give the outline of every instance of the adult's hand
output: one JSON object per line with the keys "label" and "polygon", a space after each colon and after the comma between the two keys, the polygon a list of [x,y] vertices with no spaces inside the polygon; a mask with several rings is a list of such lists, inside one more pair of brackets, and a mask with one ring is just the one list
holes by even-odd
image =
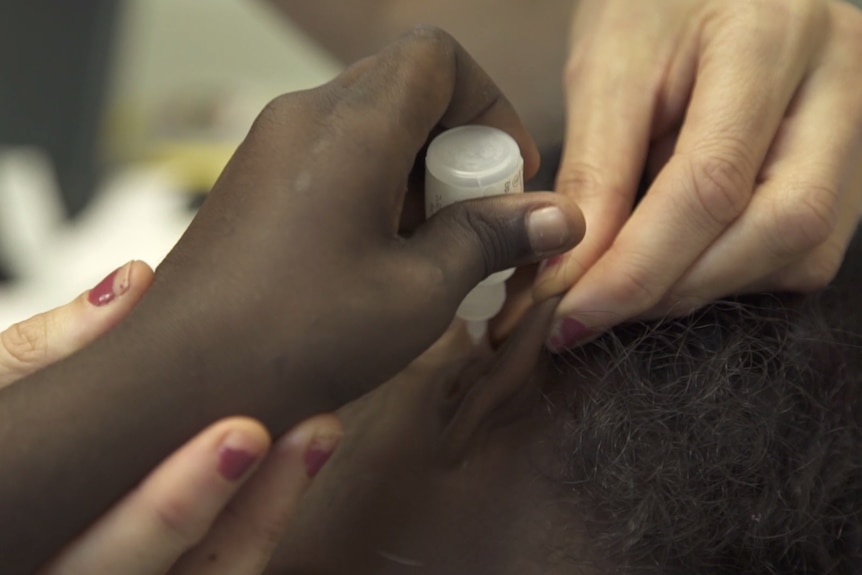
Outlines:
{"label": "adult's hand", "polygon": [[[565,292],[550,343],[553,348],[566,348],[626,319],[686,314],[709,301],[729,294],[765,290],[807,291],[824,286],[835,275],[862,211],[862,186],[852,173],[862,157],[862,78],[857,71],[862,58],[862,12],[845,2],[820,0],[649,0],[580,0],[575,15],[570,58],[565,77],[568,112],[566,146],[557,184],[558,192],[579,202],[589,227],[584,242],[564,257],[549,259],[538,279],[533,295],[538,299]],[[636,189],[646,165],[651,185],[635,209]]]}
{"label": "adult's hand", "polygon": [[0,554],[8,563],[7,573],[25,573],[102,515],[167,456],[206,426],[233,414],[260,421],[272,435],[279,435],[313,414],[329,412],[396,374],[446,330],[462,297],[489,272],[532,262],[572,248],[582,234],[582,217],[572,201],[556,193],[532,194],[475,201],[443,209],[404,238],[397,230],[414,162],[434,130],[472,122],[494,126],[510,132],[521,146],[528,175],[537,168],[537,152],[508,102],[485,74],[451,37],[435,29],[418,29],[379,54],[358,63],[322,88],[280,97],[264,110],[235,154],[189,229],[157,271],[152,287],[124,323],[79,353],[30,376],[27,384],[0,389],[0,440],[18,448],[0,452],[0,467],[15,472],[0,474],[0,514],[17,527],[0,531]]}
{"label": "adult's hand", "polygon": [[525,194],[468,202],[442,210],[406,237],[399,235],[399,222],[414,165],[428,139],[439,129],[464,124],[486,124],[505,130],[519,142],[528,177],[538,168],[538,155],[531,140],[508,101],[488,77],[450,36],[434,28],[419,28],[376,56],[360,61],[326,86],[277,98],[260,115],[185,236],[158,271],[149,304],[166,306],[190,341],[207,342],[198,348],[208,370],[246,370],[251,364],[270,368],[259,376],[273,382],[284,379],[285,370],[318,387],[318,395],[343,401],[358,396],[400,370],[444,332],[464,296],[486,275],[505,268],[530,263],[574,246],[582,234],[581,213],[570,199],[551,193]]}
{"label": "adult's hand", "polygon": [[149,265],[139,261],[131,261],[111,273],[92,289],[80,295],[71,302],[12,325],[0,333],[0,389],[80,350],[111,329],[135,307],[152,283],[153,273]]}
{"label": "adult's hand", "polygon": [[[62,575],[72,573],[121,573],[131,575],[256,575],[263,572],[280,534],[302,494],[334,450],[341,432],[337,418],[325,415],[308,419],[278,441],[268,454],[269,436],[259,423],[245,418],[227,418],[209,427],[169,457],[136,488],[38,572],[42,575]],[[97,286],[67,304],[24,320],[0,332],[0,387],[4,387],[85,347],[109,330],[132,310],[151,284],[152,272],[143,262],[130,262],[105,278]]]}
{"label": "adult's hand", "polygon": [[268,433],[259,422],[245,418],[227,418],[207,428],[174,453],[145,478],[139,486],[115,505],[37,574],[42,575],[66,575],[72,573],[121,573],[127,575],[258,575],[263,573],[300,499],[336,447],[342,430],[336,416],[320,414],[301,423],[271,446]]}

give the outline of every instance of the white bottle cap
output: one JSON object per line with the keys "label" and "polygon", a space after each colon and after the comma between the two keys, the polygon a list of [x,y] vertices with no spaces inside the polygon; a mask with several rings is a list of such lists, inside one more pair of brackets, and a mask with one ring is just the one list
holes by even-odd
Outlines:
{"label": "white bottle cap", "polygon": [[[435,186],[445,197],[439,198],[440,203],[432,213],[444,206],[461,200],[523,191],[521,174],[523,163],[518,146],[513,138],[501,130],[485,126],[472,125],[451,129],[438,136],[429,146],[426,157],[426,168],[429,175],[444,186]],[[510,181],[516,173],[521,188],[517,191]],[[426,200],[434,200],[434,193],[428,194],[426,188]],[[446,187],[458,188],[448,193],[444,192]],[[458,194],[462,190],[466,195]],[[504,187],[508,182],[509,188]]]}
{"label": "white bottle cap", "polygon": [[484,320],[477,321],[466,321],[466,329],[469,336],[474,344],[477,344],[483,340],[488,332],[488,322]]}
{"label": "white bottle cap", "polygon": [[[444,132],[434,139],[429,146],[426,157],[425,197],[426,213],[428,217],[450,204],[471,199],[523,192],[523,162],[517,142],[502,130],[485,126],[471,125],[455,128]],[[505,282],[514,272],[514,268],[492,274],[481,282],[465,299],[456,314],[469,322],[480,322],[488,320],[498,313],[505,300]]]}

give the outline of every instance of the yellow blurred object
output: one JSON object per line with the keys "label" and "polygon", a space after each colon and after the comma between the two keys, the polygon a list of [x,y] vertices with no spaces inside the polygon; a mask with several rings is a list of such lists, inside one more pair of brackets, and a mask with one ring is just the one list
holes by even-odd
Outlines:
{"label": "yellow blurred object", "polygon": [[261,106],[261,97],[252,91],[199,88],[175,93],[154,105],[147,106],[137,105],[131,102],[117,103],[107,117],[106,132],[108,158],[111,163],[146,163],[170,171],[180,189],[196,193],[209,190],[244,136]]}
{"label": "yellow blurred object", "polygon": [[161,168],[167,168],[182,188],[190,192],[208,191],[213,185],[230,158],[236,149],[238,142],[198,140],[190,139],[188,140],[166,141],[158,143],[149,155],[151,160]]}

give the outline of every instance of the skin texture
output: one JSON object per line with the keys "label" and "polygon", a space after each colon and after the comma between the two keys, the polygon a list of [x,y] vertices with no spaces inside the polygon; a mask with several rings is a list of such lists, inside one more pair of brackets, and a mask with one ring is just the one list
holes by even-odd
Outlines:
{"label": "skin texture", "polygon": [[[509,93],[543,150],[565,139],[565,149],[554,189],[584,208],[588,229],[585,241],[570,253],[545,264],[532,293],[536,300],[564,294],[548,344],[557,349],[576,345],[630,319],[682,316],[721,296],[767,290],[810,291],[825,287],[835,274],[862,214],[862,86],[856,71],[862,56],[862,11],[846,2],[821,0],[757,0],[749,3],[720,0],[583,0],[424,2],[417,0],[365,0],[365,19],[337,18],[342,4],[272,0],[347,62],[402,27],[428,20],[453,30]],[[637,194],[642,179],[650,184],[645,194]]]}
{"label": "skin texture", "polygon": [[[139,344],[142,340],[143,341],[150,343],[154,342],[157,338],[156,334],[156,330],[150,331],[149,331],[145,328],[137,328],[141,330],[138,333],[139,336],[143,331],[143,340],[139,339]],[[140,369],[142,370],[145,364],[143,361],[139,361],[137,364],[133,359],[132,364],[133,369],[135,368]],[[177,330],[182,332],[179,337],[178,337],[172,342],[171,343],[175,345],[177,340],[182,340],[183,336],[187,336],[189,334],[184,330]],[[191,340],[196,341],[198,341],[203,340],[203,341],[208,343],[212,343],[212,340],[207,340],[206,336],[199,339],[195,337],[194,336],[198,334],[192,334],[193,336]],[[74,513],[65,514],[61,514],[60,517],[66,517],[73,518],[69,520],[74,522],[74,517],[77,515],[73,512]],[[231,218],[227,217],[225,217],[219,222],[222,224],[229,224]],[[234,298],[228,298],[232,303],[237,301],[235,300],[240,298],[236,297],[240,290],[236,290],[236,293],[234,294]],[[366,374],[360,374],[360,383],[357,387],[361,390],[364,390],[364,386],[362,384],[362,376]],[[252,298],[257,297],[259,294],[257,290],[251,289],[251,294]],[[35,413],[37,421],[38,422],[39,417],[38,410],[34,410],[30,411],[25,411],[28,413]],[[175,376],[172,378],[168,378],[168,382],[176,383],[178,378]],[[214,290],[216,293],[216,299],[218,300],[220,296],[221,297],[218,292],[222,288],[217,288]],[[842,213],[849,214],[859,213],[857,212],[853,212],[853,210],[845,210],[847,211],[842,211]],[[216,261],[216,257],[210,257],[208,263],[212,264]],[[211,370],[213,371],[209,371],[205,374],[208,375],[214,375],[212,374],[216,372],[219,370],[215,369]],[[49,541],[52,535],[49,531],[47,533],[43,531],[43,533],[47,536]],[[176,311],[176,309],[180,309],[185,310],[186,308],[187,307],[182,305],[175,309],[170,311]],[[129,403],[129,405],[147,405],[143,402],[139,402],[141,403]],[[118,338],[113,341],[118,341],[122,342],[122,333],[121,335],[116,337]],[[98,370],[93,369],[92,372],[86,371],[83,373],[90,373],[90,377],[92,377],[92,373],[94,373]],[[77,375],[79,376],[78,379],[82,378],[83,376],[82,372],[78,370]],[[16,405],[15,405],[13,400],[13,405],[17,408],[21,408],[22,406],[20,402]],[[246,336],[250,335],[248,331],[244,332],[243,331],[240,335]],[[199,369],[201,367],[199,363],[198,365],[195,365],[191,366],[192,369],[197,368]],[[22,524],[25,531],[26,533],[26,522],[22,520]],[[73,376],[73,378],[71,379],[75,379],[75,369],[72,369],[71,372]],[[207,235],[205,234],[201,234],[204,238],[208,239],[212,239],[211,237],[207,237]],[[36,378],[35,381],[39,381],[40,379],[45,382],[45,378],[44,377],[42,378]],[[190,351],[189,348],[185,348],[180,351],[186,352]],[[351,357],[349,353],[348,354],[348,365],[350,365],[350,361]],[[216,366],[217,367],[222,367],[226,364],[225,363],[221,363]],[[198,349],[192,348],[192,351],[196,351],[200,354],[200,349]],[[164,335],[164,331],[163,330],[159,330],[159,335]],[[224,244],[218,245],[218,243],[216,243],[216,247],[224,247]],[[203,394],[198,393],[197,396],[198,398],[203,397]],[[213,345],[213,349],[217,349],[220,347],[217,345]],[[187,363],[186,365],[185,363],[184,368],[188,369],[190,367]],[[255,342],[255,338],[250,338],[253,344]],[[254,320],[258,320],[261,318],[257,317],[252,320],[254,324]],[[38,509],[36,509],[37,513],[35,514],[38,519],[39,514],[38,513]],[[137,400],[143,399],[143,398],[139,396],[134,399],[139,399]],[[8,395],[8,394],[4,397],[15,397],[12,395]],[[32,445],[32,443],[23,442],[27,445]],[[218,381],[218,377],[214,377],[213,380]],[[2,421],[8,421],[11,419],[7,418],[6,418]],[[243,291],[242,294],[245,295],[249,292],[247,292]],[[162,442],[157,439],[156,444],[160,443]],[[502,546],[503,545],[498,545],[498,551]],[[169,367],[168,370],[169,371],[171,367],[176,368],[175,364],[174,366]],[[251,385],[252,387],[257,384],[256,383],[252,383]],[[260,356],[258,356],[253,359],[260,359]],[[237,372],[233,372],[232,375],[237,375]],[[73,391],[80,391],[80,388],[78,388]],[[303,404],[306,405],[309,403],[314,403],[312,402],[307,402]],[[88,364],[92,367],[95,363]],[[128,376],[126,376],[126,382],[128,382]],[[36,393],[32,395],[34,395],[38,396],[40,394]],[[18,395],[18,401],[20,401],[20,395]],[[117,427],[121,429],[123,429],[121,425]],[[121,349],[123,348],[117,344],[117,346]],[[245,255],[248,255],[249,252],[245,252]],[[266,352],[264,350],[263,355],[266,355]],[[848,19],[848,21],[852,22],[852,19]],[[188,300],[182,303],[188,303]],[[169,355],[168,357],[169,361],[171,358]],[[72,362],[72,366],[74,367],[74,362]],[[326,386],[326,383],[323,383],[324,387]],[[659,160],[658,164],[661,165],[661,163]],[[852,126],[853,124],[851,121],[850,125]],[[171,293],[169,289],[167,293]],[[26,472],[25,474],[24,473],[25,477],[27,476]],[[499,540],[496,538],[494,538],[494,540]],[[392,219],[397,219],[397,217],[396,217]],[[226,250],[229,252],[232,250]],[[235,255],[233,259],[236,259]],[[223,359],[219,358],[223,361],[225,361]],[[227,361],[228,364],[231,361]],[[195,374],[195,377],[197,377],[197,374]],[[226,394],[230,396],[230,393]],[[297,403],[303,403],[301,401]],[[206,412],[206,409],[202,410]],[[169,433],[165,434],[169,436]],[[222,300],[222,304],[223,302],[225,300]],[[284,279],[282,278],[277,278],[280,279]],[[152,315],[152,312],[149,314]],[[226,347],[222,346],[223,347],[226,349]],[[86,357],[86,354],[83,355]],[[227,226],[228,228],[231,226]],[[246,248],[249,246],[245,246]],[[504,267],[506,266],[502,266],[500,267]],[[264,321],[264,325],[266,325]],[[382,330],[380,331],[384,331],[386,330]],[[178,361],[178,363],[182,363],[180,362]],[[253,374],[251,375],[255,375],[257,374]],[[9,414],[5,414],[3,415],[7,415]],[[146,460],[146,456],[144,459]],[[55,511],[56,513],[56,509],[55,507]],[[20,445],[20,442],[19,444],[16,445]],[[61,522],[58,523],[62,523],[62,520]],[[167,362],[170,363],[170,361]],[[217,372],[216,375],[218,375]],[[80,418],[79,421],[81,421]],[[816,260],[819,261],[821,260]],[[194,284],[197,285],[199,284]],[[268,293],[270,292],[265,292]],[[316,310],[319,311],[321,310]],[[270,382],[271,384],[271,379]],[[331,395],[330,398],[331,400]],[[98,487],[98,482],[97,485]],[[14,561],[14,556],[13,559]]]}
{"label": "skin texture", "polygon": [[[122,573],[126,575],[257,575],[261,573],[277,543],[280,529],[289,521],[300,497],[311,483],[310,453],[317,458],[333,453],[341,433],[340,422],[329,414],[306,420],[277,441],[266,455],[269,444],[268,432],[258,423],[246,418],[230,417],[211,425],[165,460],[124,498],[39,571],[39,575],[64,575],[70,573]],[[5,387],[91,344],[97,337],[106,333],[127,315],[151,285],[153,272],[146,264],[138,261],[127,263],[93,289],[65,305],[12,325],[0,334],[0,387]],[[243,472],[235,465],[226,471],[225,462],[238,462],[237,457],[223,458],[225,445],[253,457],[238,460],[249,465]]]}
{"label": "skin texture", "polygon": [[[548,543],[564,539],[566,550],[577,549],[576,529],[566,507],[547,504],[555,499],[558,486],[552,478],[557,467],[553,419],[549,419],[539,386],[547,377],[547,363],[536,364],[554,306],[553,300],[531,313],[500,350],[472,347],[462,325],[456,324],[435,346],[394,379],[337,412],[346,427],[342,445],[302,502],[268,573],[342,573],[397,574],[418,571],[431,574],[492,573],[554,573],[549,564]],[[565,523],[569,528],[560,533],[557,526]]]}
{"label": "skin texture", "polygon": [[[788,426],[774,425],[768,398],[747,402],[743,389],[780,356],[792,375],[792,362],[806,363],[806,351],[820,348],[803,322],[778,339],[797,340],[797,352],[785,357],[773,340],[745,355],[738,387],[712,373],[704,375],[715,396],[740,394],[733,401],[699,405],[712,418],[722,406],[736,408],[722,418],[699,420],[697,403],[688,406],[685,379],[710,360],[719,365],[726,356],[686,362],[672,329],[685,331],[685,320],[667,332],[660,325],[634,330],[644,348],[666,336],[671,344],[655,346],[673,359],[682,381],[662,378],[666,355],[633,362],[653,381],[678,398],[653,405],[624,396],[632,388],[623,381],[600,381],[593,371],[568,369],[597,355],[624,366],[626,350],[634,353],[637,346],[585,347],[579,358],[553,360],[539,345],[554,307],[551,300],[520,325],[513,337],[498,351],[474,349],[454,330],[406,370],[370,394],[338,410],[346,431],[340,449],[304,498],[267,573],[271,575],[301,573],[369,575],[498,573],[502,574],[701,573],[743,572],[741,566],[720,567],[722,536],[730,540],[724,558],[771,541],[775,546],[747,564],[753,573],[855,572],[862,548],[827,551],[845,562],[834,571],[811,569],[784,557],[794,546],[821,545],[807,526],[841,522],[841,511],[827,501],[811,516],[804,502],[791,495],[798,487],[814,501],[824,497],[821,486],[837,481],[829,496],[860,492],[858,444],[843,444],[847,426],[855,426],[857,440],[862,420],[859,371],[849,371],[839,408],[811,410],[823,397],[797,403],[798,396],[817,385],[839,393],[831,372],[809,381],[775,383],[786,389],[777,395]],[[862,274],[860,243],[851,254],[857,260],[821,302],[844,334],[855,334],[831,350],[859,365],[862,312],[857,296]],[[579,418],[590,411],[581,403],[590,388],[600,396],[609,383],[618,389],[602,399],[612,405],[637,406],[640,422],[666,431],[655,439],[625,426],[631,415],[613,415],[614,430],[592,420],[586,427],[597,435],[578,438]],[[620,566],[636,555],[597,544],[593,537],[626,535],[630,530],[647,534],[635,542],[634,554],[668,529],[668,544],[624,569]],[[828,453],[826,467],[800,467],[785,475],[785,466],[796,467],[794,447],[785,446],[795,432],[810,436],[799,445]],[[737,317],[746,328],[726,330],[727,343],[740,338],[757,340],[758,309],[756,304]],[[721,310],[711,320],[697,323],[689,345],[701,347],[710,340],[698,334],[730,325]],[[754,516],[736,499],[721,499],[721,492],[759,496],[771,507]],[[713,465],[726,458],[729,472],[712,487],[700,487],[698,469],[721,470]],[[687,410],[696,439],[673,427],[674,401]],[[833,442],[806,441],[827,429],[807,418],[836,417]],[[773,499],[782,493],[758,487],[760,481],[773,480],[774,467],[789,490],[782,504]],[[851,534],[862,519],[862,507],[857,499],[844,523]],[[763,427],[776,433],[751,453],[752,431]],[[800,524],[770,522],[769,513],[798,515]],[[691,459],[692,468],[677,471],[664,455]],[[847,460],[856,462],[856,481],[837,471]],[[626,519],[617,524],[601,515],[590,517],[596,506]],[[779,299],[766,295],[758,305],[775,306]],[[690,563],[672,570],[677,555]],[[659,495],[665,498],[652,507],[645,502]],[[812,323],[822,326],[825,316],[818,312]],[[664,493],[652,489],[669,485],[678,489]],[[824,536],[828,543],[837,541],[841,532]],[[768,322],[781,326],[781,311]],[[618,455],[629,460],[629,468],[614,459]],[[841,410],[857,414],[841,420]],[[719,539],[699,539],[694,532]]]}
{"label": "skin texture", "polygon": [[337,58],[346,63],[365,57],[415,25],[430,24],[441,27],[457,38],[497,83],[510,100],[542,151],[560,143],[564,134],[563,125],[564,99],[560,80],[567,56],[567,37],[573,0],[440,0],[432,2],[424,0],[361,0],[347,3],[336,0],[309,2],[302,0],[266,0],[300,25]]}
{"label": "skin texture", "polygon": [[[764,514],[724,529],[725,511],[737,509],[735,501],[714,500],[697,516],[703,491],[688,487],[696,473],[675,473],[664,442],[642,438],[634,450],[612,451],[630,442],[598,421],[586,425],[599,439],[580,438],[576,451],[566,444],[567,431],[579,425],[576,400],[587,389],[626,412],[617,425],[632,420],[631,405],[644,409],[645,402],[628,396],[629,384],[582,372],[578,380],[539,350],[556,302],[552,301],[531,313],[502,348],[474,347],[457,321],[434,346],[388,383],[338,411],[346,423],[343,455],[336,455],[287,526],[285,542],[271,566],[270,573],[408,573],[420,568],[429,573],[603,573],[618,568],[596,558],[621,556],[591,547],[589,539],[609,526],[584,526],[591,503],[618,505],[616,513],[654,513],[648,521],[625,523],[654,537],[668,529],[671,550],[693,554],[695,561],[685,572],[702,572],[704,554],[716,545],[712,539],[706,549],[691,546],[682,533],[749,533],[762,543],[771,530],[783,528]],[[224,425],[244,423],[227,421],[206,431],[161,467],[173,469],[169,481],[161,468],[49,567],[48,574],[70,569],[86,572],[163,573],[165,556],[175,558],[200,524],[199,514],[175,515],[182,484],[198,474],[183,472],[177,458],[195,461],[185,451],[210,435],[223,435]],[[291,464],[273,471],[290,460],[270,457],[196,549],[187,554],[170,573],[257,573],[288,517],[272,517],[292,493]],[[17,333],[68,334],[62,323],[86,324],[90,334],[116,322],[140,294],[132,272],[126,292],[107,308],[85,305],[86,297],[3,333],[3,350],[15,349]],[[644,384],[659,398],[670,391],[680,402],[676,418],[688,410],[705,438],[717,432],[699,410],[720,407],[700,404],[688,390],[703,384],[692,381],[687,386],[665,380],[647,364],[635,362],[643,372],[626,377],[657,378]],[[860,335],[858,289],[862,274],[858,244],[843,278],[829,291],[828,306],[843,306],[836,312],[847,319],[842,328]],[[839,445],[813,444],[829,463],[826,473],[807,484],[813,501],[825,496],[818,484],[845,480],[841,467],[858,460],[839,447],[844,431],[814,426]],[[718,434],[726,453],[713,455],[691,442],[682,448],[701,470],[729,456],[744,454],[757,435],[724,426]],[[655,486],[670,481],[676,488],[659,507],[642,504],[650,499],[637,494],[635,501],[617,500],[607,487],[622,482],[631,491],[627,474],[635,472],[640,492],[656,496]],[[769,505],[775,515],[799,515],[805,524],[835,516],[837,509],[826,500],[828,512],[809,513],[804,505]],[[645,350],[624,346],[620,351],[585,347],[582,360],[607,355],[612,364],[626,365],[624,354],[643,354]],[[755,482],[764,478],[756,466],[741,470],[733,456],[732,481],[719,487],[745,493],[742,471]],[[173,508],[173,522],[154,540],[142,536],[141,525]],[[770,411],[769,397],[735,404],[762,425]],[[811,338],[802,323],[792,330],[804,334],[796,343],[805,352],[789,356],[797,362],[825,344]],[[661,403],[658,411],[640,413],[640,423],[660,432],[669,405]],[[797,429],[808,417],[779,392],[784,411]],[[837,391],[830,378],[842,376],[834,369],[808,383],[808,396],[820,386]],[[698,368],[687,362],[671,339],[678,371],[691,377]],[[207,493],[192,481],[196,502],[188,510],[207,513]],[[47,342],[80,345],[68,336],[30,341],[33,351],[48,349]],[[768,338],[746,361],[779,353]],[[580,501],[570,496],[573,485],[588,485],[594,495]],[[708,380],[707,395],[722,395],[725,382],[700,374]],[[843,407],[858,404],[858,386],[845,388]],[[697,331],[727,323],[728,317],[720,313]],[[651,331],[637,337],[642,348],[657,343]],[[774,561],[785,552],[772,553],[746,565]],[[752,457],[775,457],[766,443]],[[647,453],[660,456],[660,465],[653,472]],[[596,469],[590,463],[594,457],[611,459]],[[668,521],[667,502],[679,511]],[[842,524],[852,532],[853,519],[848,516]],[[129,525],[139,537],[126,540]],[[799,428],[796,434],[811,435],[811,428]],[[272,455],[292,453],[280,446]],[[728,360],[720,356],[712,361],[723,366]],[[768,501],[775,493],[766,489],[762,496]],[[58,332],[35,328],[58,325]],[[693,338],[696,348],[710,341]],[[756,306],[743,315],[759,315]],[[0,375],[15,369],[7,363]],[[22,372],[42,367],[31,363]],[[627,468],[622,458],[635,458]],[[136,555],[146,548],[146,561]],[[780,445],[791,436],[778,435]],[[766,333],[748,336],[760,341]],[[603,391],[622,384],[620,391]]]}
{"label": "skin texture", "polygon": [[[28,573],[99,516],[169,454],[211,422],[238,413],[261,421],[271,434],[280,434],[312,414],[329,412],[393,376],[435,341],[450,323],[459,302],[477,282],[492,271],[530,263],[572,247],[583,235],[583,221],[575,205],[555,194],[534,194],[469,202],[444,209],[406,238],[398,234],[400,214],[414,160],[434,129],[468,123],[487,124],[509,131],[521,146],[527,177],[537,170],[538,154],[507,100],[454,39],[435,29],[422,27],[378,55],[360,62],[320,89],[280,97],[263,111],[183,238],[158,269],[152,287],[126,321],[83,351],[0,391],[0,442],[15,448],[0,452],[0,468],[17,470],[0,476],[0,514],[17,528],[0,532],[0,552],[10,573]],[[530,212],[551,206],[560,210],[563,229],[530,229]],[[559,238],[559,248],[537,253],[531,242],[531,232]]]}
{"label": "skin texture", "polygon": [[[631,318],[682,316],[724,295],[774,290],[804,292],[823,288],[834,276],[862,215],[862,82],[855,72],[862,57],[862,11],[846,2],[819,0],[760,0],[752,2],[656,0],[634,4],[625,0],[581,0],[574,13],[569,57],[565,73],[566,107],[566,144],[555,190],[576,200],[586,213],[589,231],[583,244],[545,270],[536,285],[536,299],[565,292],[557,317],[571,317],[593,334]],[[651,185],[635,207],[638,184],[646,168]]]}
{"label": "skin texture", "polygon": [[121,267],[114,275],[111,292],[117,294],[110,305],[95,306],[88,301],[90,291],[82,294],[69,304],[33,317],[10,326],[0,333],[0,388],[5,387],[85,347],[112,328],[131,311],[152,283],[153,273],[149,266],[140,261],[133,261]]}

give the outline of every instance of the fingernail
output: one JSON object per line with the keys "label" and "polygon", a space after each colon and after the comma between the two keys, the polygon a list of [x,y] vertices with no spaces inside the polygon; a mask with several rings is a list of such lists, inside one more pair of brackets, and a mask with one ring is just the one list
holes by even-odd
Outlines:
{"label": "fingernail", "polygon": [[242,434],[237,432],[231,432],[223,441],[218,450],[218,471],[226,480],[234,482],[242,478],[259,458],[259,454],[254,453],[244,444],[248,443]]}
{"label": "fingernail", "polygon": [[592,331],[579,321],[573,318],[564,318],[554,323],[550,336],[546,343],[550,351],[557,353],[572,347],[577,343],[592,335]]}
{"label": "fingernail", "polygon": [[309,478],[314,478],[320,471],[329,459],[337,446],[340,439],[338,436],[318,436],[311,440],[305,454],[305,462],[307,474]]}
{"label": "fingernail", "polygon": [[541,254],[555,251],[569,243],[571,234],[568,222],[562,210],[554,206],[550,206],[534,210],[527,215],[527,230],[530,243],[534,253]]}
{"label": "fingernail", "polygon": [[111,273],[89,291],[88,298],[89,303],[98,307],[106,305],[127,291],[130,285],[130,276],[133,262],[129,262]]}

